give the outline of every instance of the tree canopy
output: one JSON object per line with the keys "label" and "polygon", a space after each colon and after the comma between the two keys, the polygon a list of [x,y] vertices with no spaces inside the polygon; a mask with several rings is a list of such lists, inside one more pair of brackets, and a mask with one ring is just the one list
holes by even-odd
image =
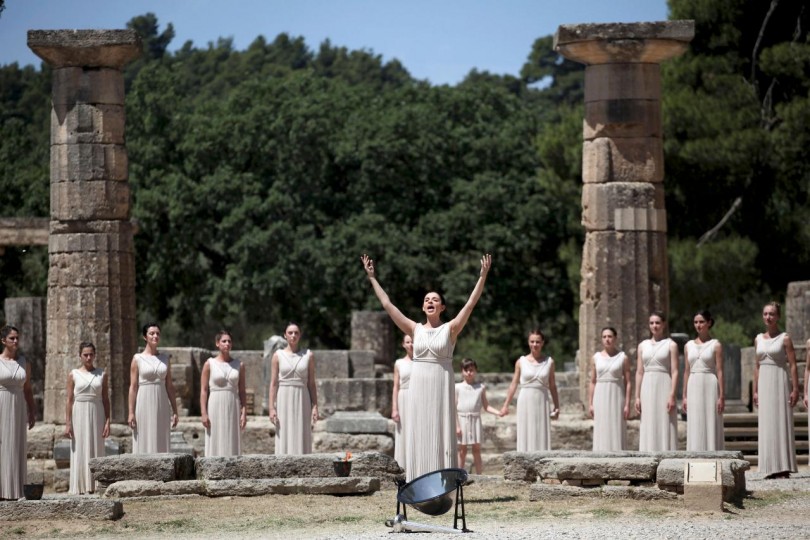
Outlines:
{"label": "tree canopy", "polygon": [[[351,310],[379,308],[358,261],[364,251],[376,259],[381,283],[406,314],[416,319],[427,288],[444,291],[450,315],[461,308],[475,282],[481,253],[492,252],[494,270],[457,353],[475,357],[482,369],[505,370],[525,347],[526,330],[540,324],[552,339],[548,351],[559,360],[571,359],[576,351],[579,271],[583,233],[580,223],[583,68],[553,53],[550,35],[537,38],[518,77],[473,71],[458,86],[435,86],[413,78],[399,60],[388,61],[368,50],[349,50],[326,41],[311,49],[302,38],[280,33],[271,42],[261,35],[241,52],[227,38],[198,47],[190,42],[169,53],[175,30],[170,23],[162,31],[155,15],[146,13],[127,24],[143,36],[144,56],[126,68],[127,135],[136,235],[138,315],[165,321],[164,336],[169,343],[206,346],[220,325],[233,329],[242,348],[255,348],[292,318],[301,323],[311,346],[348,347]],[[663,65],[667,210],[669,215],[672,331],[691,332],[691,313],[706,306],[718,315],[718,337],[747,345],[758,326],[758,311],[771,294],[782,295],[788,281],[806,279],[810,268],[809,173],[810,61],[806,12],[795,3],[740,0],[671,0],[671,17],[696,19],[696,36],[687,54]],[[6,215],[48,216],[49,69],[0,65],[0,177]],[[0,296],[44,295],[48,263],[46,249],[8,249],[0,261]]]}

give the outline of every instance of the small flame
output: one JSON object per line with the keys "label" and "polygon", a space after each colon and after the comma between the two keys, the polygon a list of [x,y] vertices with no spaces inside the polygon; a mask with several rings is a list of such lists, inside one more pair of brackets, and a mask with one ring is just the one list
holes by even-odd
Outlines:
{"label": "small flame", "polygon": [[349,461],[352,457],[352,453],[347,451],[345,456],[344,461]]}

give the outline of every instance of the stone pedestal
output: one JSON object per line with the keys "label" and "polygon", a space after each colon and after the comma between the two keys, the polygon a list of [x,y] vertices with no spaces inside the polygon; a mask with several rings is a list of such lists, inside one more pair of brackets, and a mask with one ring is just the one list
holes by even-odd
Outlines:
{"label": "stone pedestal", "polygon": [[53,68],[51,128],[51,201],[47,314],[47,365],[45,377],[44,420],[61,424],[64,419],[66,374],[78,364],[80,341],[93,341],[97,348],[97,365],[108,371],[113,422],[126,420],[130,361],[136,350],[135,289],[133,226],[130,222],[130,193],[125,133],[123,65],[142,55],[141,39],[134,30],[30,30],[28,34],[28,46]]}
{"label": "stone pedestal", "polygon": [[351,322],[351,350],[357,351],[368,350],[374,352],[374,366],[383,366],[389,371],[393,371],[393,364],[395,360],[395,346],[398,342],[394,335],[394,328],[389,316],[383,311],[353,311]]}
{"label": "stone pedestal", "polygon": [[562,25],[554,37],[554,49],[567,58],[585,64],[585,117],[583,127],[582,222],[586,232],[581,269],[579,351],[581,380],[580,395],[584,403],[587,398],[588,367],[594,353],[600,349],[600,329],[606,325],[618,329],[619,345],[630,357],[634,367],[636,346],[647,334],[647,318],[652,310],[668,311],[668,274],[663,180],[664,176],[662,139],[660,62],[683,53],[694,35],[694,21],[671,21],[650,23]]}
{"label": "stone pedestal", "polygon": [[786,329],[796,346],[804,345],[810,337],[810,281],[803,281],[801,282],[792,282],[788,284],[784,314]]}
{"label": "stone pedestal", "polygon": [[4,312],[8,323],[13,325],[20,330],[20,350],[26,361],[31,367],[31,381],[34,397],[37,407],[37,419],[42,421],[45,375],[46,339],[46,299],[42,297],[22,297],[20,298],[7,298],[4,302]]}

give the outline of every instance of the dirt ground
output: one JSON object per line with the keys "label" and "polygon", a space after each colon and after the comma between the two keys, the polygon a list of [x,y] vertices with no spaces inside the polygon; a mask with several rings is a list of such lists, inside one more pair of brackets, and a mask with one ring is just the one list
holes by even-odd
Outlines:
{"label": "dirt ground", "polygon": [[[211,498],[193,496],[178,498],[124,500],[124,517],[118,521],[60,520],[15,522],[0,522],[0,538],[55,538],[59,537],[108,538],[221,538],[226,539],[271,538],[391,538],[389,529],[383,523],[396,513],[395,490],[385,490],[369,496],[325,496],[281,495],[245,498]],[[479,537],[521,537],[529,531],[553,528],[578,528],[598,525],[607,527],[604,536],[613,537],[609,531],[615,528],[626,531],[627,526],[676,526],[686,521],[700,520],[738,522],[747,530],[754,531],[746,525],[807,525],[810,512],[810,492],[773,491],[754,493],[739,505],[727,504],[724,514],[697,514],[684,510],[681,501],[648,502],[644,501],[571,499],[537,502],[528,500],[529,485],[487,481],[483,480],[465,488],[467,525]],[[411,509],[408,516],[413,521],[449,526],[453,523],[453,512],[437,517],[430,517]]]}

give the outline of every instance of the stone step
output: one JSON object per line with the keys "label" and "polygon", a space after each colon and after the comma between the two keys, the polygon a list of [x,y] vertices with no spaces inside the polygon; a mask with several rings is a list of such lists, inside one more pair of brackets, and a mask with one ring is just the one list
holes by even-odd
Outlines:
{"label": "stone step", "polygon": [[126,498],[160,496],[201,495],[210,497],[229,496],[259,496],[273,494],[344,495],[364,495],[379,491],[381,479],[373,477],[334,477],[332,478],[283,478],[261,479],[240,479],[205,481],[199,480],[167,482],[128,480],[114,483],[107,488],[104,494],[104,498]]}
{"label": "stone step", "polygon": [[40,500],[0,501],[0,515],[4,521],[53,520],[73,519],[106,520],[117,520],[123,516],[123,504],[119,501],[85,497],[58,498],[44,498]]}
{"label": "stone step", "polygon": [[[751,450],[756,451],[758,448],[758,440],[749,440],[741,441],[735,440],[733,441],[725,440],[725,448],[728,450],[735,450],[746,451]],[[807,439],[803,440],[797,440],[795,443],[795,447],[797,451],[806,451],[810,449],[810,444]]]}

